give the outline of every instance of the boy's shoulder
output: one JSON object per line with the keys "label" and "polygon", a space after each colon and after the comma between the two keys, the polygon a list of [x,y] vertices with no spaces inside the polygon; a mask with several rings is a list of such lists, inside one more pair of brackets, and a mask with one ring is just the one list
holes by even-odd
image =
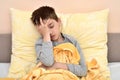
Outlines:
{"label": "boy's shoulder", "polygon": [[77,40],[72,36],[67,34],[63,34],[64,37],[69,40],[73,42],[77,42]]}
{"label": "boy's shoulder", "polygon": [[36,44],[42,43],[42,37],[39,37],[36,42]]}

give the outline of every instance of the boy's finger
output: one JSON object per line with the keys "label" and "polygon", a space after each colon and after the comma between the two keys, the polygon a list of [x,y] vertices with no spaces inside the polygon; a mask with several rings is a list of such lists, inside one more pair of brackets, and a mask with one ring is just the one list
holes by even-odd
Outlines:
{"label": "boy's finger", "polygon": [[41,25],[44,25],[41,17],[40,16],[40,21]]}
{"label": "boy's finger", "polygon": [[49,19],[48,19],[45,25],[50,25],[48,24],[52,21]]}

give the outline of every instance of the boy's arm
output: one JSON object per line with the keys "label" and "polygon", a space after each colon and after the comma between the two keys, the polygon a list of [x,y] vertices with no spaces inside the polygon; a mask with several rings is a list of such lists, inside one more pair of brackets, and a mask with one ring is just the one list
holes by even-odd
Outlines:
{"label": "boy's arm", "polygon": [[36,51],[37,55],[37,62],[41,62],[46,66],[52,66],[54,62],[53,50],[53,46],[51,41],[47,42],[43,42],[41,38],[40,40],[38,40],[35,46]]}
{"label": "boy's arm", "polygon": [[78,76],[86,76],[87,72],[87,68],[86,64],[83,53],[80,47],[78,42],[76,40],[75,47],[77,48],[80,55],[80,60],[79,65],[73,64],[67,64],[68,68],[70,71]]}

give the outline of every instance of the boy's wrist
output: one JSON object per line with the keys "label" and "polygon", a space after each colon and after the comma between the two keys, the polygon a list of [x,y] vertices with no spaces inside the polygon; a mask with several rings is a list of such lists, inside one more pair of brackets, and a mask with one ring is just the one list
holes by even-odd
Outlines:
{"label": "boy's wrist", "polygon": [[45,35],[44,37],[43,35],[43,40],[44,42],[48,42],[51,41],[50,36],[51,35]]}

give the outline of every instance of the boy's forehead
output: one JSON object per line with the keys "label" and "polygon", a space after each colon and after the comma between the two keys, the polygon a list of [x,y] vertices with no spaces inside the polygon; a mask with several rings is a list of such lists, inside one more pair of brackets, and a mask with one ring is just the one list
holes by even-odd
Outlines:
{"label": "boy's forehead", "polygon": [[[43,20],[43,23],[46,24],[48,22],[50,22],[47,24],[52,24],[53,23],[53,19],[47,19]],[[48,21],[48,20],[49,20],[50,21]]]}

